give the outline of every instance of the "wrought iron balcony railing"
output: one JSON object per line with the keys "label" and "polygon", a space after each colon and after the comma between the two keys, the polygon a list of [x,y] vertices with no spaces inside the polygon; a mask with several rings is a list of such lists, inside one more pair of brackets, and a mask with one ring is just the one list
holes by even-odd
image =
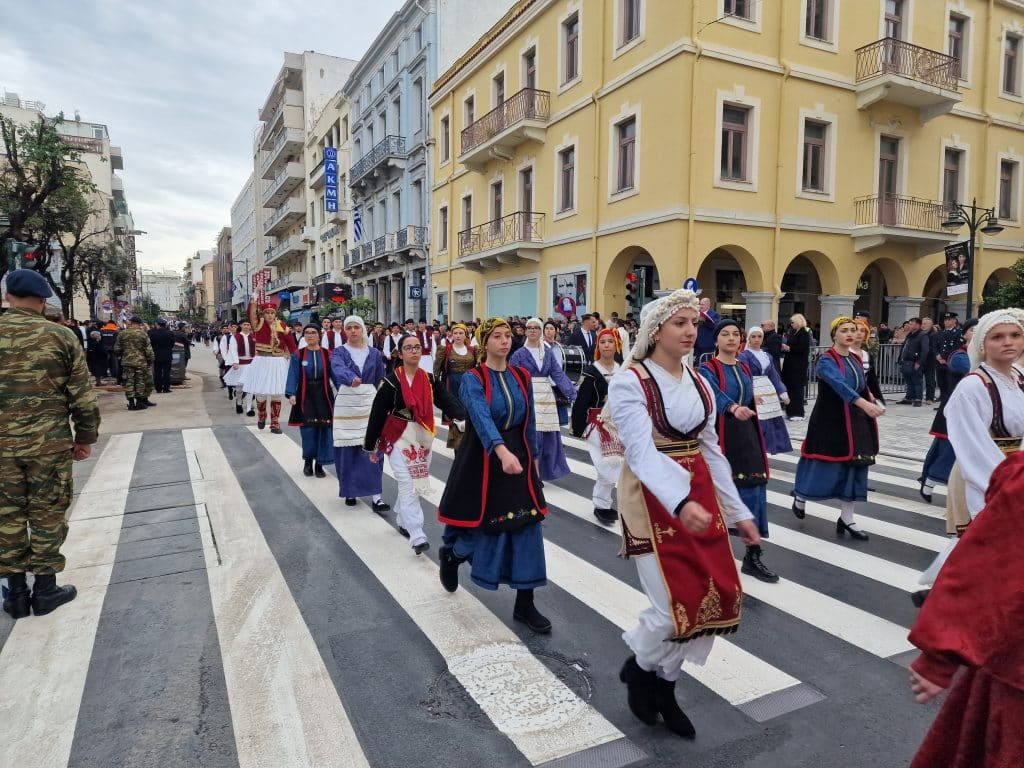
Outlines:
{"label": "wrought iron balcony railing", "polygon": [[871,225],[919,230],[931,232],[948,232],[942,228],[942,222],[946,220],[949,208],[944,202],[897,195],[872,195],[855,199],[855,221],[858,226]]}
{"label": "wrought iron balcony railing", "polygon": [[531,212],[519,211],[500,218],[463,230],[459,232],[459,256],[463,257],[490,250],[501,246],[524,242],[542,243],[544,214]]}
{"label": "wrought iron balcony railing", "polygon": [[548,120],[550,105],[550,92],[525,87],[508,98],[497,107],[484,115],[462,130],[461,135],[461,152],[464,154],[471,151],[507,128],[525,119]]}
{"label": "wrought iron balcony railing", "polygon": [[856,79],[858,83],[888,74],[900,76],[948,91],[959,92],[960,59],[894,38],[884,38],[856,50]]}
{"label": "wrought iron balcony railing", "polygon": [[425,246],[427,237],[427,227],[415,226],[410,225],[398,230],[396,240],[398,249],[407,248],[411,246]]}
{"label": "wrought iron balcony railing", "polygon": [[376,144],[371,150],[352,166],[350,173],[350,183],[355,184],[389,157],[404,157],[406,153],[406,142],[404,137],[389,135]]}

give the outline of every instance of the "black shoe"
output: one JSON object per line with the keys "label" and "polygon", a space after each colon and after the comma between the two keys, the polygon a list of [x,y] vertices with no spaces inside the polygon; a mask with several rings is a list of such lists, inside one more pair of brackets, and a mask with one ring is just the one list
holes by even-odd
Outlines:
{"label": "black shoe", "polygon": [[75,599],[77,591],[73,585],[67,585],[58,587],[56,583],[56,575],[37,575],[35,581],[31,602],[34,614],[40,616],[48,614],[55,610],[62,605]]}
{"label": "black shoe", "polygon": [[141,405],[145,407],[154,407],[158,405],[151,401],[147,397],[140,401]]}
{"label": "black shoe", "polygon": [[752,576],[762,581],[769,583],[775,583],[779,581],[779,576],[767,568],[763,563],[761,559],[762,550],[759,545],[751,545],[747,547],[746,554],[743,559],[741,569],[742,573]]}
{"label": "black shoe", "polygon": [[319,462],[315,462],[314,467],[314,473],[317,478],[322,478],[327,477],[323,467]]}
{"label": "black shoe", "polygon": [[913,401],[907,398],[905,398],[901,400],[896,402],[896,404],[905,405],[912,405]]}
{"label": "black shoe", "polygon": [[463,561],[455,556],[451,546],[442,546],[439,550],[439,576],[441,584],[446,591],[453,593],[457,590],[459,585],[458,576],[458,570],[459,566]]}
{"label": "black shoe", "polygon": [[792,506],[792,511],[794,515],[797,519],[802,520],[806,518],[806,512],[805,508],[799,507],[795,499]]}
{"label": "black shoe", "polygon": [[913,407],[921,407],[922,405],[922,401],[918,400],[916,400],[912,402]]}
{"label": "black shoe", "polygon": [[127,398],[127,409],[132,411],[137,410],[143,407],[138,404],[136,398]]}
{"label": "black shoe", "polygon": [[7,576],[9,588],[8,595],[3,601],[2,606],[3,611],[7,613],[14,619],[27,618],[31,613],[31,594],[27,585],[25,573],[14,573]]}
{"label": "black shoe", "polygon": [[233,400],[234,398],[234,388],[233,386],[229,386],[227,387],[228,391],[227,395],[229,400]]}
{"label": "black shoe", "polygon": [[923,498],[925,502],[931,504],[933,499],[932,494],[926,491],[926,487],[924,482],[920,482],[919,495]]}
{"label": "black shoe", "polygon": [[313,463],[312,459],[305,459],[303,469],[303,475],[308,477],[313,476]]}
{"label": "black shoe", "polygon": [[227,386],[221,378],[220,385],[221,383],[221,388],[226,388]]}
{"label": "black shoe", "polygon": [[236,414],[242,414],[243,412],[243,406],[239,404],[235,404],[235,410]]}
{"label": "black shoe", "polygon": [[842,537],[847,532],[854,540],[867,541],[869,538],[868,534],[852,526],[857,524],[846,524],[841,518],[837,520],[836,529],[836,535]]}
{"label": "black shoe", "polygon": [[255,416],[256,412],[254,410],[250,410],[245,413],[246,416],[251,417]]}
{"label": "black shoe", "polygon": [[414,545],[412,548],[416,555],[420,555],[426,551],[430,548],[429,542],[424,542]]}
{"label": "black shoe", "polygon": [[397,529],[398,533],[403,537],[407,539],[410,538],[410,534],[405,528],[398,524]]}
{"label": "black shoe", "polygon": [[923,605],[930,592],[930,589],[922,589],[911,594],[911,601],[917,608],[921,608]]}
{"label": "black shoe", "polygon": [[357,502],[356,498],[350,497],[346,497],[344,502],[346,506],[355,506]]}
{"label": "black shoe", "polygon": [[280,427],[271,427],[270,432],[273,434],[282,434],[282,431]]}
{"label": "black shoe", "polygon": [[603,524],[610,525],[618,521],[619,517],[618,512],[612,508],[594,508],[594,516]]}
{"label": "black shoe", "polygon": [[632,713],[645,724],[652,725],[657,723],[658,711],[655,695],[656,675],[653,671],[649,672],[639,667],[634,656],[630,656],[625,662],[620,671],[619,680],[627,685],[627,703]]}
{"label": "black shoe", "polygon": [[675,697],[675,682],[656,678],[654,687],[657,710],[662,717],[666,726],[672,731],[683,738],[693,740],[696,735],[695,728],[690,720],[679,706]]}
{"label": "black shoe", "polygon": [[372,510],[376,513],[382,516],[391,509],[390,505],[381,499],[372,502]]}
{"label": "black shoe", "polygon": [[257,426],[259,430],[263,430],[266,426],[266,422],[264,421],[257,421]]}
{"label": "black shoe", "polygon": [[533,631],[540,634],[547,634],[551,632],[551,622],[536,609],[533,599],[533,589],[529,590],[518,590],[513,615],[513,619],[524,623]]}

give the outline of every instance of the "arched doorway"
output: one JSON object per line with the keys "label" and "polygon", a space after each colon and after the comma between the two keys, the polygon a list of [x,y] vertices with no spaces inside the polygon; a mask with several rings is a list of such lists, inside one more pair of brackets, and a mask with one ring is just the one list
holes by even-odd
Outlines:
{"label": "arched doorway", "polygon": [[[926,280],[924,289],[921,294],[925,299],[921,306],[921,317],[930,317],[935,321],[949,308],[950,300],[947,296],[947,270],[944,264],[932,271]],[[962,301],[964,297],[954,297]]]}
{"label": "arched doorway", "polygon": [[824,266],[830,263],[824,255],[816,252],[804,252],[795,257],[790,263],[785,271],[779,288],[780,296],[778,307],[778,321],[780,329],[788,327],[790,317],[794,314],[803,314],[811,328],[820,323],[821,311],[819,297],[826,292],[819,270],[819,262]]}
{"label": "arched doorway", "polygon": [[[624,317],[631,314],[638,319],[640,309],[655,298],[657,292],[661,290],[659,271],[653,256],[644,247],[633,245],[625,248],[617,254],[610,265],[605,277],[603,306],[608,315],[614,310]],[[627,281],[635,288],[635,302],[630,304],[627,294]],[[631,272],[636,278],[635,282],[626,278]]]}
{"label": "arched doorway", "polygon": [[976,315],[979,316],[993,309],[987,302],[1001,285],[1018,280],[1017,274],[1010,268],[1003,267],[997,269],[985,280],[982,290],[982,304],[976,311]]}
{"label": "arched doorway", "polygon": [[857,300],[854,305],[854,311],[866,311],[872,323],[888,322],[889,314],[889,306],[885,299],[888,296],[908,296],[909,287],[906,277],[899,264],[888,258],[878,258],[867,265],[861,274],[856,287]]}
{"label": "arched doorway", "polygon": [[747,312],[747,301],[743,294],[749,291],[760,291],[762,284],[760,268],[749,252],[739,246],[728,245],[715,248],[703,260],[696,276],[702,297],[709,297],[712,302],[712,308],[724,317],[732,317],[745,327]]}

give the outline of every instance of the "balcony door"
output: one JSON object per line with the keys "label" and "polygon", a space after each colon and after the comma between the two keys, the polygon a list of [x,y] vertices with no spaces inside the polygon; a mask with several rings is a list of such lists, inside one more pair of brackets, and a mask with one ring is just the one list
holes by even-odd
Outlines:
{"label": "balcony door", "polygon": [[903,47],[896,42],[903,40],[904,24],[904,0],[885,0],[885,18],[884,25],[886,41],[883,50],[883,71],[900,72],[901,59]]}
{"label": "balcony door", "polygon": [[522,212],[521,221],[523,230],[521,240],[525,241],[529,241],[533,239],[530,235],[530,230],[533,207],[533,167],[520,170],[520,180],[521,200],[520,209]]}
{"label": "balcony door", "polygon": [[898,170],[900,140],[894,137],[882,136],[880,142],[879,167],[879,188],[878,192],[879,208],[879,223],[883,225],[895,225],[897,217]]}

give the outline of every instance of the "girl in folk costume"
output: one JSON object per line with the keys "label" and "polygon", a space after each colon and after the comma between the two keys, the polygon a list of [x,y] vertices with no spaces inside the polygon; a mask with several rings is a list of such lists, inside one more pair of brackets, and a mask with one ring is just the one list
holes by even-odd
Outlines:
{"label": "girl in folk costume", "polygon": [[[563,346],[558,340],[558,327],[553,321],[549,320],[544,323],[543,332],[543,339],[546,351],[555,357],[555,362],[559,370],[565,371],[565,354]],[[556,393],[556,406],[560,425],[564,426],[570,424],[570,405],[567,400]]]}
{"label": "girl in folk costume", "polygon": [[[789,400],[788,393],[770,354],[762,349],[764,338],[764,331],[758,326],[752,326],[747,332],[747,346],[737,357],[738,361],[746,367],[753,381],[755,392],[760,382],[766,379],[774,391],[779,403],[784,406]],[[764,418],[761,412],[763,405],[760,397],[755,395],[759,422],[767,453],[772,454],[792,452],[792,445],[782,409],[778,410],[777,414]]]}
{"label": "girl in folk costume", "polygon": [[298,350],[293,336],[277,318],[276,304],[270,303],[263,304],[258,315],[255,303],[250,303],[247,312],[256,342],[256,355],[251,364],[247,366],[240,382],[244,390],[254,395],[257,403],[257,425],[260,430],[266,427],[268,399],[270,403],[270,421],[271,433],[280,434],[280,413],[288,375],[290,357]]}
{"label": "girl in folk costume", "polygon": [[339,483],[339,494],[348,506],[355,506],[357,497],[372,497],[372,510],[382,515],[391,508],[382,498],[383,464],[371,462],[363,447],[369,416],[377,389],[386,374],[385,365],[380,351],[368,344],[365,324],[359,316],[353,315],[344,319],[343,327],[348,341],[333,351],[330,360],[332,379],[336,388],[333,432],[334,462]]}
{"label": "girl in folk costume", "polygon": [[[433,365],[434,378],[448,393],[457,398],[459,395],[461,383],[464,374],[476,366],[476,354],[467,343],[467,328],[463,323],[456,323],[451,330],[451,340],[438,350]],[[462,433],[459,429],[448,429],[447,444],[448,448],[457,448],[460,442]],[[445,415],[450,421],[450,415]]]}
{"label": "girl in folk costume", "polygon": [[223,380],[234,393],[235,407],[237,415],[245,412],[250,416],[254,416],[253,403],[253,396],[251,392],[245,392],[240,382],[247,366],[251,364],[255,356],[256,346],[255,338],[252,334],[252,325],[247,321],[243,321],[240,326],[240,333],[234,334],[228,347],[228,356],[224,359],[229,368]]}
{"label": "girl in folk costume", "polygon": [[543,322],[537,318],[530,318],[526,324],[526,340],[523,346],[511,354],[508,363],[513,366],[524,368],[531,377],[536,414],[536,426],[539,444],[539,474],[542,481],[554,480],[570,473],[561,439],[560,424],[556,401],[556,389],[564,399],[571,403],[576,397],[575,388],[542,341]]}
{"label": "girl in folk costume", "polygon": [[679,290],[644,307],[641,323],[629,364],[610,381],[607,405],[626,453],[618,490],[623,536],[622,554],[634,558],[642,586],[652,604],[641,612],[638,625],[622,635],[633,654],[626,660],[619,677],[628,685],[628,703],[636,718],[653,725],[660,714],[668,728],[684,738],[695,738],[695,728],[676,702],[674,689],[685,661],[704,665],[717,635],[737,630],[743,595],[726,527],[735,527],[746,544],[757,545],[761,540],[750,513],[737,493],[728,462],[721,452],[714,427],[716,414],[715,397],[703,378],[681,363],[693,351],[699,320],[699,299],[692,291]]}
{"label": "girl in folk costume", "polygon": [[618,520],[618,513],[612,506],[612,492],[618,480],[623,460],[623,445],[606,426],[601,418],[601,411],[607,400],[608,384],[622,359],[619,335],[613,329],[604,329],[598,335],[595,347],[595,361],[583,368],[576,398],[572,405],[571,424],[572,435],[585,439],[597,476],[592,496],[595,516],[603,523],[610,525]]}
{"label": "girl in folk costume", "polygon": [[[719,320],[712,333],[717,355],[702,363],[698,371],[709,383],[716,400],[717,421],[716,428],[720,446],[731,467],[733,480],[743,503],[753,514],[760,536],[767,539],[769,532],[767,514],[767,487],[769,472],[765,445],[756,410],[753,381],[750,370],[736,358],[743,337],[738,323],[730,318]],[[760,544],[748,544],[741,568],[742,572],[769,583],[777,582],[780,578],[764,565],[761,559],[762,551]]]}
{"label": "girl in folk costume", "polygon": [[409,537],[411,546],[417,555],[430,548],[423,530],[423,513],[419,501],[420,495],[429,491],[430,481],[431,446],[435,435],[434,407],[435,399],[440,408],[460,420],[465,418],[465,410],[460,402],[442,389],[435,388],[432,375],[420,369],[421,345],[415,335],[405,334],[399,342],[401,366],[385,376],[374,398],[364,441],[371,462],[380,462],[382,453],[388,456],[392,472],[398,486],[395,508],[401,532]]}
{"label": "girl in folk costume", "polygon": [[[943,568],[908,638],[923,652],[911,666],[911,688],[918,702],[927,702],[952,685],[951,690],[910,768],[1008,768],[1019,766],[1024,752],[1024,611],[1024,564],[1019,555],[1019,533],[1024,523],[1024,455],[1018,452],[999,463],[991,476],[984,510],[970,525]],[[954,677],[961,666],[966,668],[954,683]]]}
{"label": "girl in folk costume", "polygon": [[439,553],[440,581],[449,593],[458,590],[458,565],[468,560],[471,564],[470,578],[479,586],[494,591],[503,583],[518,591],[512,618],[525,623],[535,632],[550,633],[552,623],[534,607],[534,589],[547,583],[541,520],[548,513],[535,463],[538,441],[530,376],[525,369],[508,365],[513,333],[506,319],[493,318],[482,323],[477,330],[477,345],[483,364],[463,376],[460,397],[470,414],[462,442],[454,460],[438,511],[438,519],[445,524],[444,544]]}
{"label": "girl in folk costume", "polygon": [[850,351],[860,357],[865,375],[868,389],[874,397],[876,403],[885,406],[885,400],[877,375],[877,366],[874,354],[869,350],[868,345],[871,335],[871,326],[864,317],[857,317],[854,321],[857,326],[857,333]]}
{"label": "girl in folk costume", "polygon": [[798,519],[804,519],[806,499],[841,499],[841,514],[836,524],[837,536],[848,533],[854,539],[867,541],[868,535],[859,529],[854,519],[855,502],[867,499],[868,470],[878,452],[878,431],[876,419],[885,413],[885,408],[877,404],[868,388],[860,356],[852,353],[851,349],[858,331],[852,317],[838,317],[830,325],[833,347],[820,357],[815,368],[819,382],[818,393],[797,467],[792,511]]}
{"label": "girl in folk costume", "polygon": [[321,347],[319,329],[313,325],[307,325],[303,331],[306,347],[297,351],[292,357],[285,390],[285,394],[292,406],[288,421],[289,425],[300,427],[304,465],[303,474],[307,476],[325,477],[324,466],[333,460],[332,437],[332,390],[330,372],[330,354]]}

